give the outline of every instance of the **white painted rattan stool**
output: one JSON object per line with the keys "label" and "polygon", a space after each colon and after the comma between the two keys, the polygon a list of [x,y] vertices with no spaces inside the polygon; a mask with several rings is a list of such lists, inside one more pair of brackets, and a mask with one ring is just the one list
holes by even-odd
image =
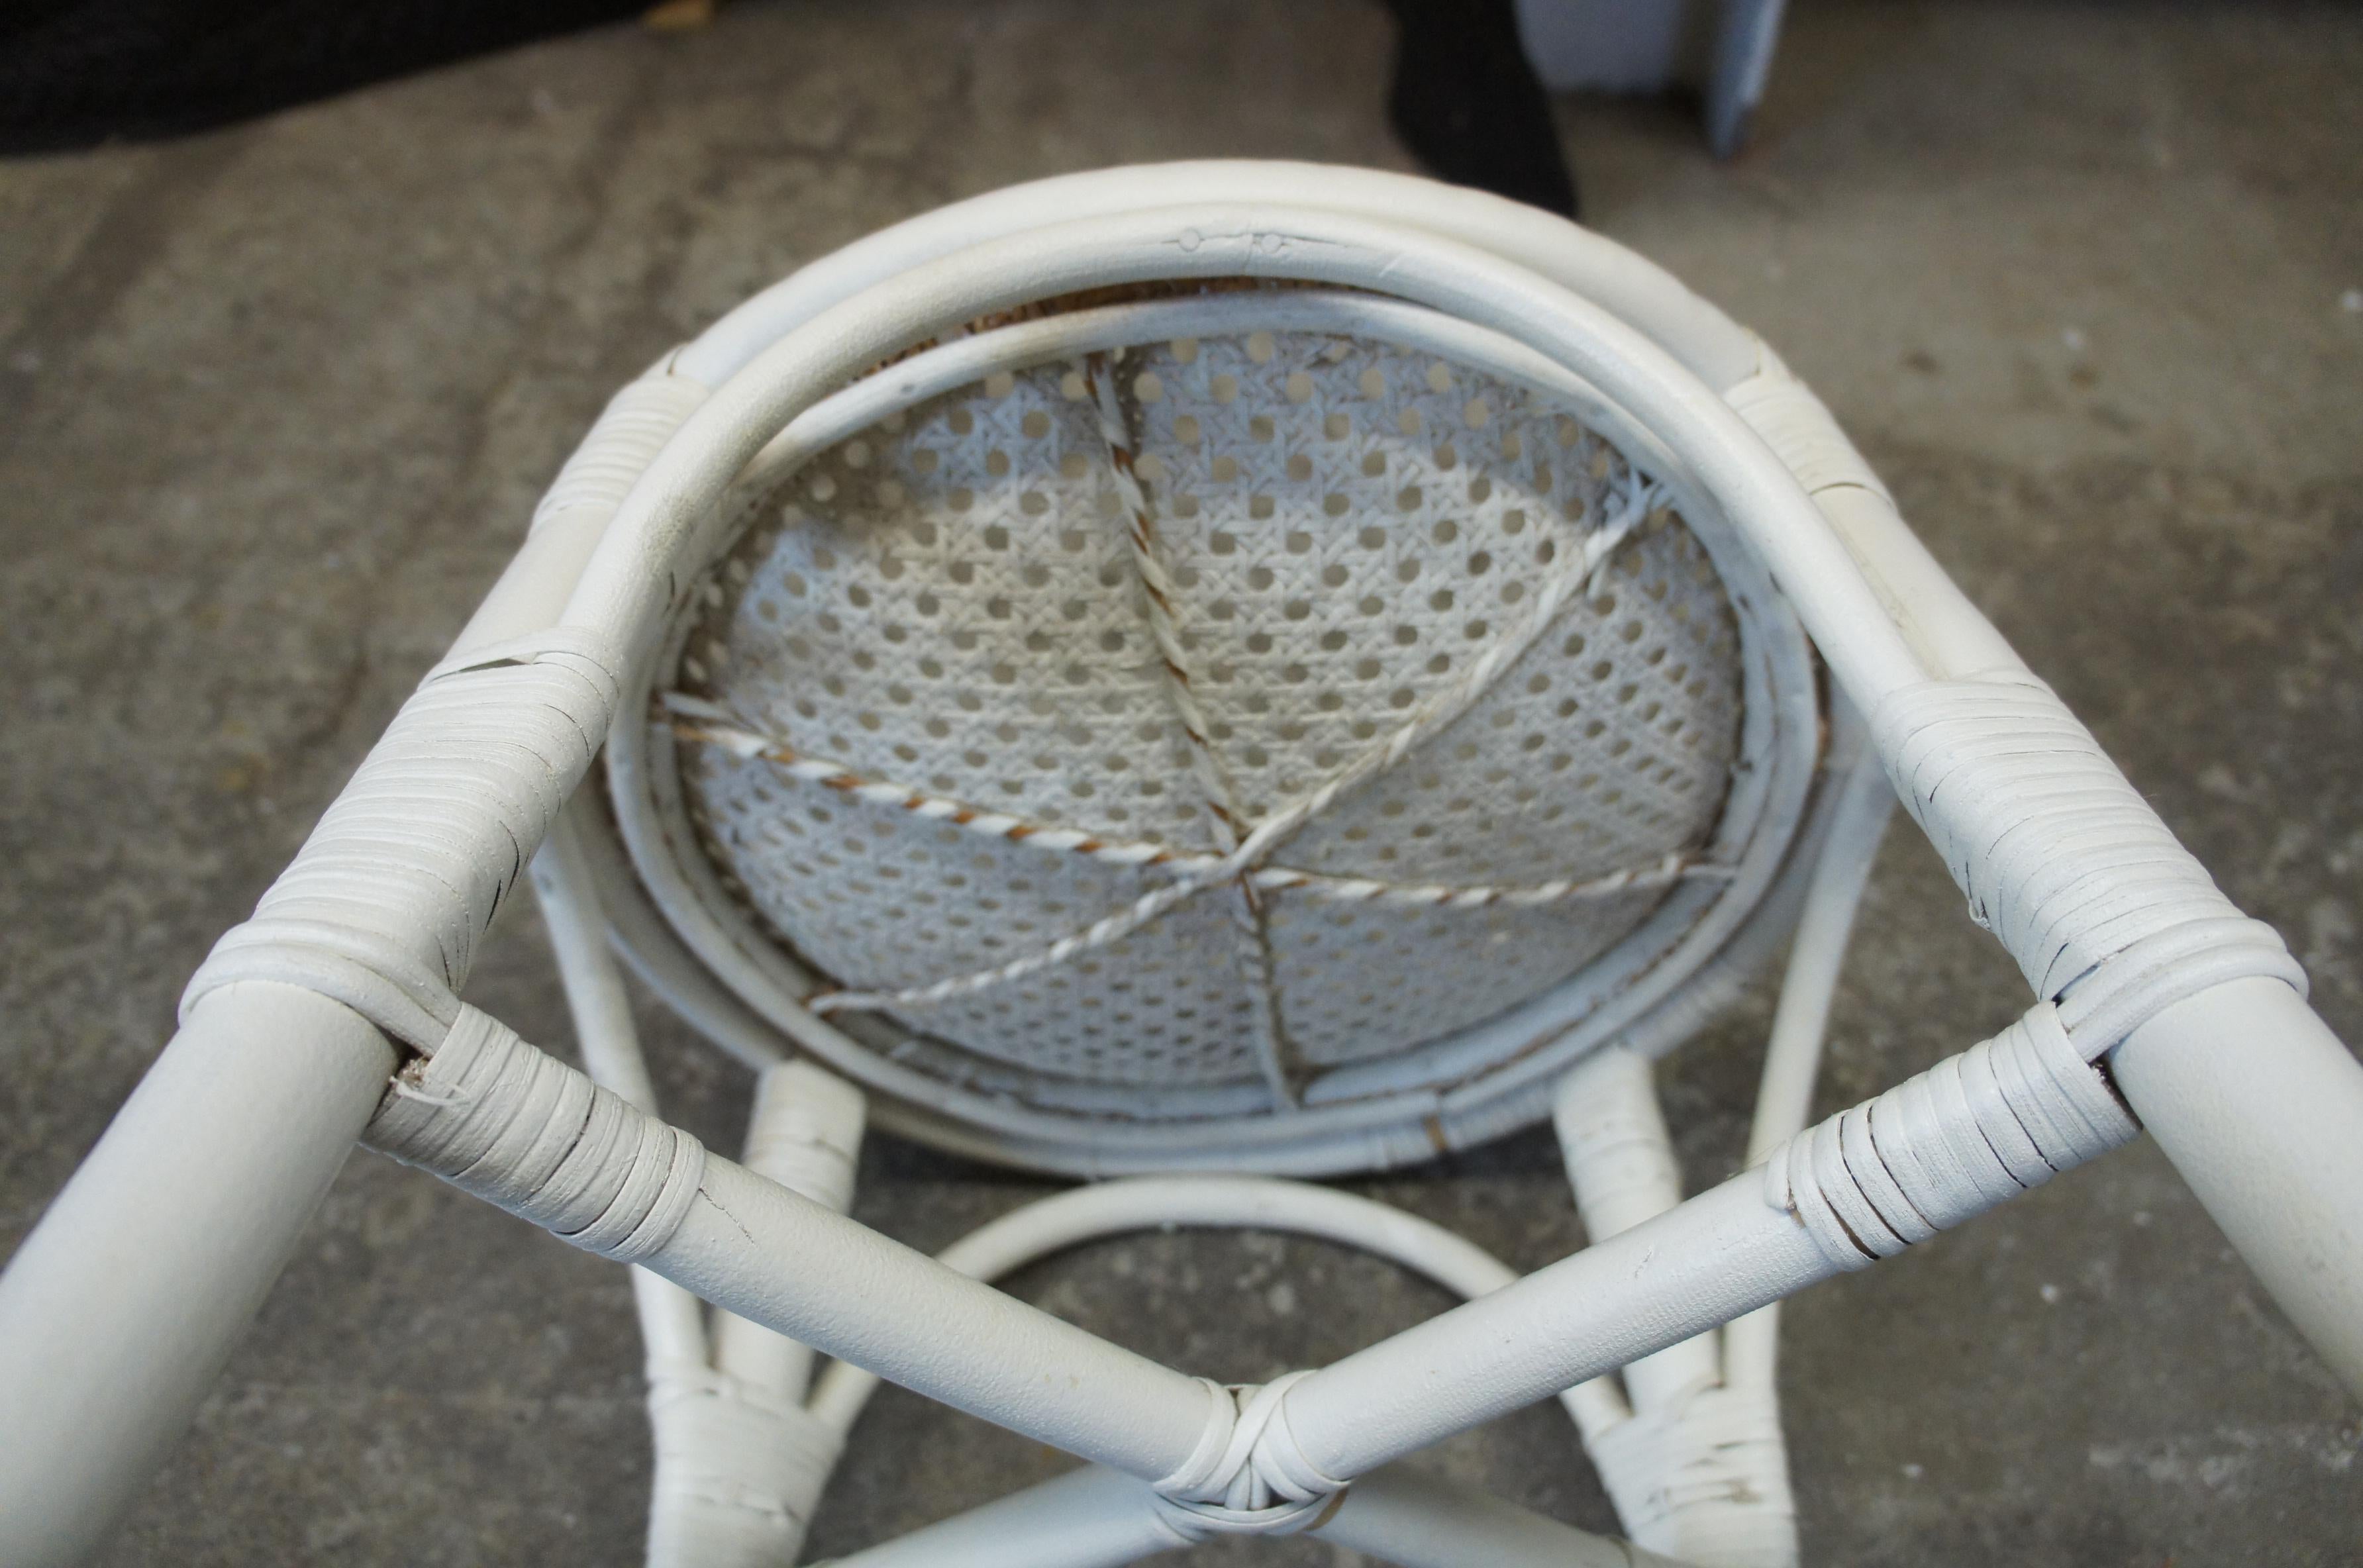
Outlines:
{"label": "white painted rattan stool", "polygon": [[[1397,1563],[1792,1563],[1798,1556],[1773,1388],[1773,1303],[1807,1284],[1894,1253],[2148,1129],[2346,1385],[2363,1389],[2363,1072],[2303,1003],[2302,977],[2272,931],[2242,917],[1919,546],[1824,409],[1758,340],[1636,256],[1537,211],[1392,174],[1216,162],[1071,176],[976,199],[875,235],[763,293],[620,392],[540,506],[524,549],[250,921],[224,937],[188,989],[181,1032],[0,1283],[0,1560],[63,1562],[88,1550],[172,1441],[356,1136],[602,1254],[635,1264],[658,1448],[652,1563],[786,1564],[874,1378],[888,1378],[1091,1461],[1065,1478],[844,1561],[1087,1568],[1223,1533],[1309,1530]],[[1018,1303],[984,1281],[1090,1237],[1167,1223],[1296,1230],[1394,1257],[1470,1302],[1329,1367],[1238,1388],[1174,1372]],[[1825,1014],[1858,892],[1899,793],[2036,995],[2010,1029],[1818,1128],[1803,1125]],[[1436,1226],[1299,1178],[1419,1160],[1553,1116],[1592,1245],[1525,1279]],[[1648,1071],[1794,933],[1746,1173],[1683,1201]],[[864,1118],[954,1151],[1103,1180],[1021,1209],[929,1261],[845,1219]],[[1592,1538],[1392,1462],[1549,1395],[1561,1395],[1636,1545]],[[723,1160],[656,1117],[615,955],[760,1079],[744,1162]],[[575,1015],[587,1076],[458,999],[478,937],[530,867]]]}

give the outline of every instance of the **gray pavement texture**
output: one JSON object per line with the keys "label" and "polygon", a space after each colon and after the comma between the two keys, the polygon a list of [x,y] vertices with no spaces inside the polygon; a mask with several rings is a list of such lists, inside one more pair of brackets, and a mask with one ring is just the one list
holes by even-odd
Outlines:
{"label": "gray pavement texture", "polygon": [[[1280,155],[1403,167],[1381,115],[1391,36],[1375,3],[733,5],[700,32],[600,29],[187,141],[0,164],[0,1249],[29,1227],[167,1034],[176,990],[217,932],[242,915],[519,540],[533,499],[613,386],[761,283],[878,226],[957,197],[1058,170],[1190,155]],[[1570,102],[1561,116],[1598,227],[1655,257],[1768,336],[1847,423],[1934,547],[2244,904],[2287,933],[2334,1027],[2363,1039],[2363,14],[2349,8],[1800,5],[1752,153],[1718,167],[1680,105]],[[1803,1296],[1785,1320],[1787,1418],[1810,1563],[2337,1564],[2363,1560],[2358,1416],[2146,1143],[1902,1259]],[[103,1559],[112,1564],[634,1562],[649,1461],[625,1278],[421,1176],[363,1155],[349,1166],[195,1428]],[[1270,1237],[1153,1234],[1051,1262],[1011,1283],[1023,1297],[1188,1368],[1243,1381],[1323,1362],[1442,1309],[1440,1294],[1364,1258]],[[1823,1109],[1851,1103],[1991,1031],[2022,1004],[2015,971],[1967,922],[1933,855],[1908,831],[1890,837],[1836,1016]],[[890,1390],[865,1418],[813,1535],[826,1557],[1055,1473],[1059,1456]],[[1581,1244],[1548,1139],[1534,1135],[1353,1187],[1448,1223],[1529,1268]],[[882,1140],[865,1156],[860,1218],[928,1249],[1047,1187]],[[1546,1406],[1441,1446],[1426,1461],[1589,1529],[1614,1518],[1560,1415]],[[1734,1165],[1770,1002],[1763,986],[1661,1075],[1693,1183]],[[736,1146],[746,1078],[651,1008],[660,1089],[675,1116],[716,1147]],[[530,913],[505,921],[471,991],[536,1040],[564,1040],[560,999]],[[1351,1553],[1290,1540],[1208,1545],[1193,1561],[1345,1565]]]}

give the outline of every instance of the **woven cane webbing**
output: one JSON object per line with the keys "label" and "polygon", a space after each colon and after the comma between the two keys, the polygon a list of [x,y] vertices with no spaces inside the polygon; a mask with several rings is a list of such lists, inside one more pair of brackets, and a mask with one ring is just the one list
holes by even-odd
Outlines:
{"label": "woven cane webbing", "polygon": [[[1739,746],[1739,633],[1700,543],[1613,447],[1534,394],[1435,358],[1329,334],[1261,332],[1105,354],[987,380],[893,416],[808,465],[763,510],[709,581],[666,698],[688,815],[727,889],[839,993],[816,1004],[879,1011],[938,1043],[1059,1078],[1115,1086],[1269,1084],[1283,1095],[1323,1068],[1398,1053],[1497,1013],[1567,978],[1633,931],[1695,865],[1714,827]],[[1113,917],[1205,869],[1348,773],[1347,787],[1246,867],[1126,926]]]}

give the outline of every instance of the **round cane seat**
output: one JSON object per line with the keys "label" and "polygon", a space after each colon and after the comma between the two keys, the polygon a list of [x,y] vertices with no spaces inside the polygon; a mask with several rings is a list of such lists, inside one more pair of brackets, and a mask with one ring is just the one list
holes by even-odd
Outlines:
{"label": "round cane seat", "polygon": [[1319,1163],[1369,1164],[1442,1145],[1448,1098],[1525,1062],[1643,982],[1661,992],[1708,960],[1793,831],[1812,742],[1772,722],[1772,682],[1810,679],[1793,624],[1715,518],[1699,514],[1672,463],[1572,388],[1541,385],[1524,365],[1473,362],[1352,298],[1273,290],[1097,307],[1048,352],[1043,323],[985,326],[966,349],[1008,336],[1012,361],[889,405],[747,495],[735,540],[690,599],[652,684],[623,814],[654,819],[627,839],[671,857],[683,936],[760,970],[759,1010],[806,1012],[839,1051],[871,1057],[873,1082],[989,1130],[1014,1118],[1103,1152],[1146,1134],[1222,1163],[1272,1165],[1272,1126],[1354,1123],[1364,1152]]}

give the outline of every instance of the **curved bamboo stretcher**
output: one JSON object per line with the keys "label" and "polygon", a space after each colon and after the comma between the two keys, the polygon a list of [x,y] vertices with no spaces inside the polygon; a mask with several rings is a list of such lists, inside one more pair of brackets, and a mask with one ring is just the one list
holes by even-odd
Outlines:
{"label": "curved bamboo stretcher", "polygon": [[[1752,337],[1630,252],[1536,211],[1401,176],[1283,164],[1200,163],[1071,176],[982,197],[883,231],[761,293],[624,390],[559,480],[514,563],[247,923],[225,936],[190,986],[178,1034],[0,1282],[0,1560],[67,1562],[90,1551],[175,1439],[356,1139],[635,1268],[659,1447],[652,1562],[788,1562],[868,1388],[882,1376],[1080,1456],[1084,1470],[847,1562],[1113,1564],[1212,1534],[1308,1530],[1393,1562],[1785,1563],[1797,1557],[1773,1389],[1772,1305],[1803,1286],[1896,1253],[2147,1130],[2346,1386],[2363,1386],[2363,1070],[2304,1004],[2302,976],[2272,931],[2243,917],[1900,523],[1889,496],[1811,394]],[[1414,348],[1577,408],[1632,472],[1630,529],[1654,503],[1678,509],[1740,617],[1742,745],[1706,869],[1674,861],[1586,966],[1442,1040],[1304,1070],[1241,1034],[1247,1078],[1079,1090],[968,1012],[941,1032],[1005,1056],[989,1094],[930,1063],[926,1011],[1121,944],[1202,894],[1413,907],[1544,906],[1631,890],[1642,873],[1456,888],[1382,885],[1279,857],[1288,837],[1482,699],[1514,651],[1420,699],[1403,732],[1313,792],[1201,845],[1113,844],[797,754],[678,685],[699,595],[747,525],[748,504],[903,410],[975,381],[1203,333],[1211,343],[1262,331]],[[828,986],[762,938],[711,858],[683,845],[701,745],[818,789],[1103,865],[1154,863],[1165,881],[1036,953],[934,982]],[[1389,1255],[1470,1299],[1335,1365],[1230,1388],[1154,1364],[1023,1305],[984,1282],[1052,1249],[1165,1223],[1292,1229]],[[2009,1029],[1809,1131],[1813,1068],[1857,898],[1897,796],[2028,979],[2036,1001]],[[1274,1179],[1419,1158],[1554,1116],[1592,1245],[1524,1279],[1435,1226],[1327,1189]],[[1647,1071],[1795,928],[1746,1172],[1683,1200]],[[844,1218],[866,1116],[986,1157],[1124,1179],[1050,1198],[928,1260]],[[1588,1536],[1394,1463],[1446,1436],[1553,1394],[1567,1403],[1636,1545]],[[687,1018],[762,1073],[746,1159],[726,1160],[657,1117],[625,1002],[617,949]],[[531,867],[590,1071],[570,1068],[460,999],[477,940]],[[1535,629],[1593,581],[1589,562],[1537,576]],[[1140,502],[1135,561],[1154,601],[1165,587]],[[606,745],[609,808],[580,789]],[[1112,397],[1101,427],[1114,452],[1133,437]],[[1148,620],[1177,681],[1185,641]],[[1803,635],[1837,693],[1823,704]]]}

